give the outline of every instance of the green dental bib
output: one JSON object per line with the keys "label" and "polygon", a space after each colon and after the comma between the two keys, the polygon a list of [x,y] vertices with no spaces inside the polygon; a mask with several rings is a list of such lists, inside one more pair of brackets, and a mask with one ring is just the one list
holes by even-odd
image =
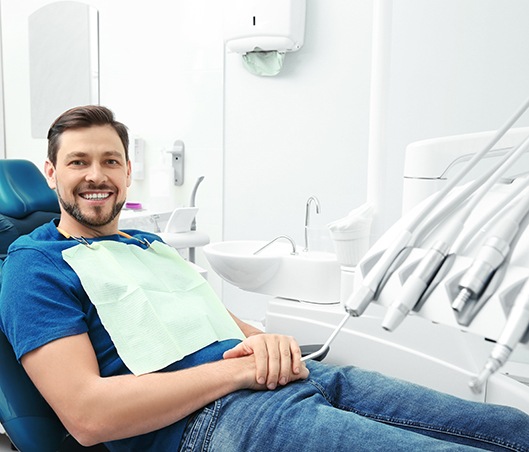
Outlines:
{"label": "green dental bib", "polygon": [[204,278],[197,272],[172,248],[160,242],[154,242],[146,249],[139,246],[113,241],[100,241],[89,245],[80,244],[63,251],[62,256],[79,277],[83,287],[94,305],[120,356],[129,369],[136,375],[147,373],[162,369],[190,354],[197,351],[214,342],[229,339],[244,339],[244,335]]}

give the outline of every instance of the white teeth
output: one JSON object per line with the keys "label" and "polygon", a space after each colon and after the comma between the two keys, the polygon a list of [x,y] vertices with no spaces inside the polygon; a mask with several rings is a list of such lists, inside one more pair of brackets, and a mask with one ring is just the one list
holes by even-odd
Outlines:
{"label": "white teeth", "polygon": [[83,194],[82,197],[89,200],[100,200],[105,199],[109,197],[109,194],[107,193],[92,193],[90,194]]}

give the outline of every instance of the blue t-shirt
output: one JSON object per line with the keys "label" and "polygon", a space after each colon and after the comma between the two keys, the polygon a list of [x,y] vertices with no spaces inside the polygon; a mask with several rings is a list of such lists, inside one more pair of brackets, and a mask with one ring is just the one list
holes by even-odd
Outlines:
{"label": "blue t-shirt", "polygon": [[[25,354],[56,339],[84,333],[88,333],[98,361],[101,376],[106,377],[131,373],[120,358],[112,341],[102,324],[95,307],[90,301],[76,273],[62,258],[62,250],[78,245],[76,240],[66,238],[57,231],[55,220],[38,228],[29,235],[21,237],[10,246],[8,255],[2,268],[2,285],[0,291],[0,327],[12,345],[18,360]],[[168,450],[177,447],[180,442],[187,418],[157,431],[127,439],[109,442],[105,445],[112,451]],[[212,344],[173,364],[162,371],[172,371],[222,359],[222,353],[240,341],[229,340]],[[88,241],[111,240],[142,246],[138,239],[150,242],[161,239],[154,234],[128,229],[126,233],[136,238],[130,239],[117,234]]]}

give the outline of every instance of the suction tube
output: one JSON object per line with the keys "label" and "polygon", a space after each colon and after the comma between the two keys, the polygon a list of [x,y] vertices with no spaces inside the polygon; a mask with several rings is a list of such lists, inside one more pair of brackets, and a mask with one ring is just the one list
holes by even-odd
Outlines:
{"label": "suction tube", "polygon": [[328,351],[330,345],[334,340],[337,335],[349,319],[351,315],[346,314],[340,323],[336,328],[328,339],[320,349],[315,352],[308,355],[302,358],[301,361],[305,361],[309,359],[314,359],[319,357]]}

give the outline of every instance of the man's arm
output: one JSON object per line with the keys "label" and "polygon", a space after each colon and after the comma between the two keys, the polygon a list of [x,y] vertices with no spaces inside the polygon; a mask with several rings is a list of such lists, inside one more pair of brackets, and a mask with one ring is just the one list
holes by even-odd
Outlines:
{"label": "man's arm", "polygon": [[[156,430],[171,424],[222,396],[240,389],[247,388],[259,390],[266,389],[266,385],[257,383],[256,378],[263,359],[261,342],[270,343],[276,342],[264,334],[251,337],[243,342],[252,341],[249,346],[259,350],[259,355],[238,352],[231,358],[174,372],[148,374],[140,376],[129,375],[101,378],[93,347],[86,333],[56,340],[38,348],[22,357],[22,364],[35,385],[57,414],[69,432],[83,445],[87,445],[134,436]],[[298,373],[288,372],[288,382],[308,377],[307,369],[303,365]]]}
{"label": "man's arm", "polygon": [[249,337],[258,334],[263,334],[265,333],[261,330],[243,321],[236,316],[230,311],[228,311],[243,333],[246,337]]}

